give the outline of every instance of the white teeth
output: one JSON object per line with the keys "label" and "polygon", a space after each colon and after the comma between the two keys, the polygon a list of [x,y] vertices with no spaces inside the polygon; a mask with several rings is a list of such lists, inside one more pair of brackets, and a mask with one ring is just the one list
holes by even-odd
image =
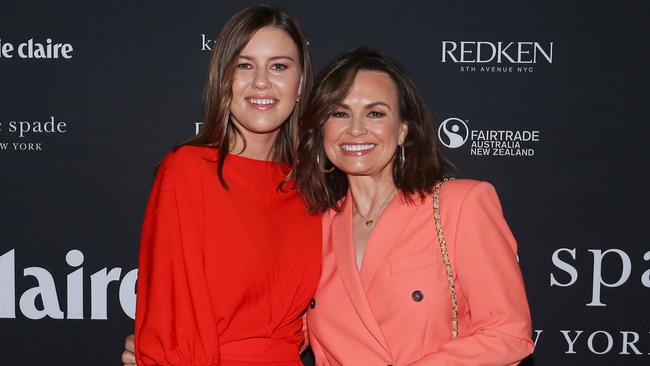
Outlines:
{"label": "white teeth", "polygon": [[276,102],[272,99],[255,99],[251,98],[249,99],[250,103],[260,105],[267,105],[275,103]]}
{"label": "white teeth", "polygon": [[341,149],[345,151],[363,151],[371,149],[375,147],[377,145],[373,144],[361,144],[363,145],[357,144],[343,144],[342,146],[341,144]]}

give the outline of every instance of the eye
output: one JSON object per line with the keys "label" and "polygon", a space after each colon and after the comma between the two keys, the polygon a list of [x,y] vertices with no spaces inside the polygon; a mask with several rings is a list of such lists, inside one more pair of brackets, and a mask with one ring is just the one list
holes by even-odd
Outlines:
{"label": "eye", "polygon": [[249,63],[240,63],[235,66],[239,69],[243,69],[246,70],[251,69],[254,67]]}
{"label": "eye", "polygon": [[336,111],[331,114],[332,119],[333,118],[347,118],[348,116],[349,115],[345,112],[341,111]]}
{"label": "eye", "polygon": [[283,71],[287,69],[289,67],[283,64],[277,63],[271,66],[271,69],[274,71]]}
{"label": "eye", "polygon": [[372,111],[367,115],[371,118],[381,118],[385,116],[385,114],[381,112],[376,111]]}

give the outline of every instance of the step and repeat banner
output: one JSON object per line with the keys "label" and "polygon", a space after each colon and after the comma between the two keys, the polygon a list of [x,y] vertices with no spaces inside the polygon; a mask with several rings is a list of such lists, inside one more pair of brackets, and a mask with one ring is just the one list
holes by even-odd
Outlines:
{"label": "step and repeat banner", "polygon": [[[417,84],[433,114],[438,137],[457,177],[488,180],[497,187],[507,218],[519,243],[519,256],[531,306],[536,350],[524,365],[650,365],[650,253],[649,74],[647,11],[635,2],[508,2],[298,1],[272,2],[286,7],[299,18],[308,36],[316,70],[337,54],[362,45],[375,48],[399,60]],[[0,5],[0,343],[4,365],[118,365],[124,337],[133,332],[139,230],[155,167],[167,150],[199,131],[201,118],[201,97],[210,51],[219,29],[233,13],[253,2],[230,1],[100,2],[11,2]]]}

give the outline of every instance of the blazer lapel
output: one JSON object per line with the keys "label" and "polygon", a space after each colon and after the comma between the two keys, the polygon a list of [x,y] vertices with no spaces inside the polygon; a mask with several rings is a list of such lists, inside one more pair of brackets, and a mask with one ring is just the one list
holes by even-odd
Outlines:
{"label": "blazer lapel", "polygon": [[370,306],[360,279],[359,272],[357,268],[352,239],[352,207],[350,194],[349,193],[342,204],[341,211],[334,215],[331,222],[331,234],[329,239],[335,251],[337,268],[344,286],[353,305],[359,317],[368,330],[381,346],[388,354],[392,358],[390,350],[386,342],[380,327]]}
{"label": "blazer lapel", "polygon": [[410,205],[402,200],[401,194],[398,194],[393,200],[385,209],[375,225],[375,229],[369,238],[367,243],[360,274],[361,283],[365,291],[367,291],[373,279],[378,267],[382,262],[389,251],[397,241],[414,215],[417,210],[418,205]]}

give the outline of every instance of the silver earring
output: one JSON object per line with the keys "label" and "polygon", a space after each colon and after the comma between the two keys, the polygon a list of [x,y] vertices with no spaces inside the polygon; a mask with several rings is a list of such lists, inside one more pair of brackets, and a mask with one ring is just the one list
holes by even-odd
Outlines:
{"label": "silver earring", "polygon": [[296,98],[296,103],[299,103],[301,98],[299,94]]}
{"label": "silver earring", "polygon": [[399,145],[400,147],[400,168],[403,168],[405,161],[405,150],[404,145],[403,143]]}

